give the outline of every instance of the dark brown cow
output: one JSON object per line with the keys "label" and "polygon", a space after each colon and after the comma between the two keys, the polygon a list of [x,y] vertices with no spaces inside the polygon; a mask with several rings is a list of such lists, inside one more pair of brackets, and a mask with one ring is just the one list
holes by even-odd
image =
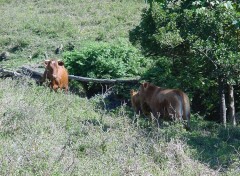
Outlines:
{"label": "dark brown cow", "polygon": [[135,112],[139,114],[143,113],[143,115],[148,116],[150,115],[150,109],[147,105],[146,103],[141,106],[144,106],[144,108],[141,108],[140,96],[138,91],[134,91],[133,88],[130,92],[131,100],[131,104]]}
{"label": "dark brown cow", "polygon": [[144,111],[144,104],[146,103],[150,108],[155,118],[161,118],[165,120],[173,120],[177,119],[182,120],[186,120],[187,124],[186,128],[190,130],[190,105],[188,96],[183,92],[181,90],[173,89],[164,89],[160,87],[158,87],[152,84],[146,82],[142,84],[141,84],[139,93],[141,105],[142,110]]}
{"label": "dark brown cow", "polygon": [[65,89],[65,91],[68,91],[68,72],[64,65],[63,61],[60,61],[53,59],[49,60],[45,60],[44,65],[45,63],[45,71],[43,75],[43,82],[47,80],[46,79],[50,80],[50,84],[49,85],[52,89],[56,91],[58,88],[61,89]]}

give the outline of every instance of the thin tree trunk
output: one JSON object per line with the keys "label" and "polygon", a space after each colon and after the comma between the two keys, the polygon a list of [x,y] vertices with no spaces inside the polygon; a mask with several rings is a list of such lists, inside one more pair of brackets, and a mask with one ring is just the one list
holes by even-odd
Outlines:
{"label": "thin tree trunk", "polygon": [[231,122],[233,126],[236,126],[236,119],[235,110],[234,95],[234,89],[232,85],[230,84],[228,84],[229,96],[228,94],[229,98],[229,115]]}
{"label": "thin tree trunk", "polygon": [[226,107],[225,98],[224,83],[224,78],[220,76],[219,77],[219,88],[220,104],[220,119],[221,119],[224,126],[225,128],[226,126]]}

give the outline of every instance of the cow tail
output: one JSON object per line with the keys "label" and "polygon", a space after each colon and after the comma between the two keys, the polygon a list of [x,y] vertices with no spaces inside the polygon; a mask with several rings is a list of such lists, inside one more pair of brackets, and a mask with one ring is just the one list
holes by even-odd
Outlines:
{"label": "cow tail", "polygon": [[190,130],[190,104],[188,96],[184,93],[182,93],[183,103],[183,117],[186,121],[187,119],[187,123],[186,128],[188,130]]}

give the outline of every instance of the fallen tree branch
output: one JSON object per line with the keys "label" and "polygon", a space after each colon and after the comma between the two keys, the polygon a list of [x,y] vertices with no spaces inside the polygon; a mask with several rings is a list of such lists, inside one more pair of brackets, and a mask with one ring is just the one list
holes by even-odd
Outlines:
{"label": "fallen tree branch", "polygon": [[87,82],[105,83],[131,83],[129,82],[133,83],[135,82],[136,84],[139,80],[139,78],[133,79],[99,79],[91,78],[83,77],[79,76],[69,75],[69,79],[78,80],[78,81]]}
{"label": "fallen tree branch", "polygon": [[[69,79],[74,80],[85,82],[91,82],[100,83],[104,83],[108,84],[109,83],[138,83],[140,79],[140,77],[128,79],[101,79],[91,78],[83,77],[79,76],[69,75]],[[24,67],[26,66],[20,68],[22,69],[22,70],[26,72],[26,71],[31,73],[33,75],[41,76],[42,78],[43,74],[44,73],[36,71],[28,67]]]}
{"label": "fallen tree branch", "polygon": [[28,67],[23,66],[22,68],[21,66],[21,68],[24,73],[28,72],[32,74],[33,75],[41,76],[42,78],[43,74],[44,73],[36,71]]}
{"label": "fallen tree branch", "polygon": [[6,70],[2,68],[0,68],[0,78],[7,77],[15,77],[13,76],[17,77],[21,77],[22,75],[20,73],[13,71]]}

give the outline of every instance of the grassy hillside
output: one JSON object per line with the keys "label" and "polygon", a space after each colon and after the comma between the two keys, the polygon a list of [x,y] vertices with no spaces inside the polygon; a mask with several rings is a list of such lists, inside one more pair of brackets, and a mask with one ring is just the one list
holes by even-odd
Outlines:
{"label": "grassy hillside", "polygon": [[[110,111],[104,108],[108,101],[104,99],[105,95],[97,95],[90,99],[82,98],[73,94],[56,93],[43,86],[39,86],[28,77],[18,79],[0,79],[0,175],[103,175],[142,175],[147,176],[154,175],[230,175],[235,176],[240,175],[240,128],[227,127],[226,129],[214,122],[205,121],[197,113],[191,116],[192,131],[189,132],[182,128],[182,124],[171,124],[165,123],[158,128],[156,124],[152,124],[147,120],[134,115],[131,108],[124,104],[115,109]],[[133,28],[139,23],[141,11],[146,5],[143,0],[42,0],[38,1],[28,0],[0,0],[0,34],[0,52],[7,51],[11,54],[8,61],[0,61],[1,66],[13,69],[22,65],[42,62],[45,51],[50,56],[61,58],[61,54],[55,56],[54,51],[61,43],[67,51],[72,44],[79,50],[85,42],[94,41],[102,41],[111,42],[121,38],[128,38],[128,31]]]}
{"label": "grassy hillside", "polygon": [[[0,167],[0,175],[106,175],[215,175],[219,172],[211,169],[206,164],[202,164],[193,158],[193,150],[187,145],[187,141],[185,137],[188,133],[177,124],[174,126],[165,127],[165,129],[158,128],[145,124],[142,120],[137,118],[133,121],[125,106],[123,106],[113,112],[107,112],[103,109],[95,108],[101,101],[101,95],[90,100],[84,99],[70,94],[54,93],[44,87],[39,87],[32,81],[27,78],[19,80],[0,80],[0,98],[1,102],[0,111],[1,122],[0,131],[0,156],[1,160]],[[180,131],[179,135],[175,132]]]}
{"label": "grassy hillside", "polygon": [[26,0],[22,1],[16,0],[0,0],[0,9],[1,13],[0,22],[0,52],[7,51],[10,53],[10,60],[0,63],[5,67],[15,67],[29,62],[34,63],[44,58],[44,53],[47,52],[49,57],[53,57],[55,49],[62,44],[66,49],[70,46],[74,45],[76,49],[79,49],[84,42],[91,41],[110,41],[115,40],[118,38],[128,38],[128,31],[140,22],[140,16],[142,8],[145,7],[144,0],[115,0],[47,0],[42,0],[38,1]]}
{"label": "grassy hillside", "polygon": [[1,104],[0,109],[0,175],[165,175],[239,175],[239,164],[240,129],[228,127],[226,130],[216,123],[212,123],[201,120],[197,115],[192,116],[192,131],[188,132],[182,128],[182,124],[172,124],[164,123],[164,125],[158,128],[156,124],[152,124],[148,121],[133,115],[132,111],[125,105],[121,106],[113,111],[106,111],[102,105],[106,103],[104,99],[104,95],[97,95],[89,100],[72,94],[56,93],[51,91],[45,87],[36,85],[34,81],[26,77],[18,80],[14,80],[10,79],[0,80],[0,100]]}

